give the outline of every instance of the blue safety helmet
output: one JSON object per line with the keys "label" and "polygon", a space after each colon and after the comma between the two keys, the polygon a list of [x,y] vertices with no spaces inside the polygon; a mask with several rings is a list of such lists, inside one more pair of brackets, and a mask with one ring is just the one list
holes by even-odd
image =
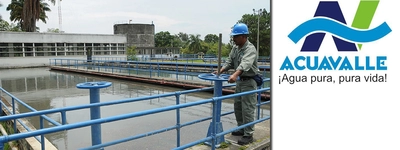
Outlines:
{"label": "blue safety helmet", "polygon": [[238,24],[234,24],[236,25],[234,26],[230,35],[232,36],[246,34],[246,35],[249,34],[248,28],[246,24],[242,23],[236,23]]}

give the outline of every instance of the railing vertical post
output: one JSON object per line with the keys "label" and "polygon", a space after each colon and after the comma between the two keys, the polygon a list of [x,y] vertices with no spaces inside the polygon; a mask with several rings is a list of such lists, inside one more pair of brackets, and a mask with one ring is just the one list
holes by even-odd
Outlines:
{"label": "railing vertical post", "polygon": [[1,101],[0,106],[0,116],[4,115],[3,114],[3,112],[2,109],[3,111],[2,106],[2,102],[3,102],[2,98],[1,94],[2,96],[2,89],[0,86],[0,103]]}
{"label": "railing vertical post", "polygon": [[0,141],[0,150],[4,150],[4,143],[2,139]]}
{"label": "railing vertical post", "polygon": [[185,80],[187,80],[187,62],[184,67]]}
{"label": "railing vertical post", "polygon": [[131,73],[131,66],[129,61],[128,63],[128,75],[132,74]]}
{"label": "railing vertical post", "polygon": [[[177,134],[177,147],[180,147],[180,110],[178,107],[176,110],[176,118]],[[180,93],[178,92],[175,93],[176,99],[176,105],[179,105],[180,103]]]}
{"label": "railing vertical post", "polygon": [[66,119],[67,121],[66,116],[66,111],[62,111],[61,113],[62,125],[65,125],[67,123]]}
{"label": "railing vertical post", "polygon": [[150,61],[149,69],[150,73],[149,78],[152,78],[152,63]]}
{"label": "railing vertical post", "polygon": [[[261,104],[260,106],[261,102],[261,90],[259,93],[258,91],[257,102],[258,100],[257,104],[258,102],[257,111],[257,120],[261,119],[260,118],[260,112]],[[262,89],[260,88],[264,85],[262,85],[258,87],[258,89]]]}
{"label": "railing vertical post", "polygon": [[139,72],[139,66],[137,65],[139,65],[137,60],[136,63],[136,73],[138,76]]}
{"label": "railing vertical post", "polygon": [[158,67],[157,66],[158,70],[157,77],[160,77],[160,63],[157,63]]}
{"label": "railing vertical post", "polygon": [[[82,89],[89,89],[90,91],[90,102],[91,104],[100,102],[100,89],[103,88],[111,86],[112,83],[110,82],[84,82],[86,83],[81,83],[76,85],[77,88]],[[92,146],[97,145],[102,143],[101,134],[101,124],[95,124],[91,126],[91,130]],[[101,118],[100,106],[95,106],[97,107],[91,107],[90,110],[90,114],[91,120],[93,120]]]}
{"label": "railing vertical post", "polygon": [[[122,67],[122,62],[120,60],[119,65],[119,73],[121,73]],[[122,59],[121,57],[120,59]]]}
{"label": "railing vertical post", "polygon": [[[12,101],[13,115],[16,114],[16,109],[15,106],[16,108],[15,100],[12,96]],[[13,119],[14,123],[13,124],[14,133],[17,133],[17,125],[16,127],[17,123],[17,119]]]}
{"label": "railing vertical post", "polygon": [[[45,150],[45,139],[44,134],[41,134],[41,140],[40,141],[42,150]],[[40,116],[40,122],[39,120],[40,124],[40,129],[43,129],[44,127],[44,120],[42,116]]]}
{"label": "railing vertical post", "polygon": [[2,101],[1,94],[1,89],[0,92],[0,103],[1,101],[0,106],[0,116],[3,116],[3,112],[2,109],[3,111],[2,107],[2,103],[1,105]]}
{"label": "railing vertical post", "polygon": [[100,72],[100,63],[99,62],[95,60],[94,63],[97,63],[95,65],[97,68],[98,72]]}
{"label": "railing vertical post", "polygon": [[179,75],[178,72],[179,74],[178,64],[176,62],[176,81],[180,80],[178,79]]}

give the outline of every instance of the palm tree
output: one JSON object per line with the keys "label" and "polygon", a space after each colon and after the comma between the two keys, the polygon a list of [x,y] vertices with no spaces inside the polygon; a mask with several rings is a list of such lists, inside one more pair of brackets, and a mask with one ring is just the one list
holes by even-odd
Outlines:
{"label": "palm tree", "polygon": [[199,34],[195,35],[191,34],[189,37],[189,48],[191,52],[196,53],[201,52],[201,41],[200,36]]}
{"label": "palm tree", "polygon": [[12,0],[11,2],[6,9],[8,11],[10,11],[10,20],[14,22],[18,22],[16,23],[20,25],[22,24],[22,16],[23,2],[25,1],[21,0]]}
{"label": "palm tree", "polygon": [[[36,32],[37,30],[36,26],[36,22],[40,20],[46,23],[46,19],[48,18],[46,14],[46,11],[51,11],[48,4],[43,1],[45,0],[12,0],[10,4],[8,5],[7,10],[10,11],[10,20],[12,21],[16,21],[21,25],[21,29],[26,32]],[[55,4],[55,0],[49,0],[51,3]]]}

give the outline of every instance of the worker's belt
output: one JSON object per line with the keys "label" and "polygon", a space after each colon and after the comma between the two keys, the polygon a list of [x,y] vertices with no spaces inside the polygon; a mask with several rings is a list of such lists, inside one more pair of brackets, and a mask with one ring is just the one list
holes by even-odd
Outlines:
{"label": "worker's belt", "polygon": [[240,81],[246,81],[252,79],[254,77],[250,77],[242,76],[244,77],[240,77]]}

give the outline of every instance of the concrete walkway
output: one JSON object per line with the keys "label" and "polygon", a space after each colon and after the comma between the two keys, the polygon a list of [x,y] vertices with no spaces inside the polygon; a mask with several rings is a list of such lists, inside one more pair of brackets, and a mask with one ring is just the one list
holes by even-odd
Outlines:
{"label": "concrete walkway", "polygon": [[[255,131],[253,136],[254,140],[254,142],[247,145],[238,145],[237,142],[241,136],[233,136],[230,134],[225,135],[225,141],[229,146],[226,148],[218,148],[218,150],[270,150],[270,124],[270,120],[267,120],[262,122],[255,125]],[[202,145],[197,145],[186,150],[209,150],[212,148],[211,147],[207,145],[201,144]]]}

